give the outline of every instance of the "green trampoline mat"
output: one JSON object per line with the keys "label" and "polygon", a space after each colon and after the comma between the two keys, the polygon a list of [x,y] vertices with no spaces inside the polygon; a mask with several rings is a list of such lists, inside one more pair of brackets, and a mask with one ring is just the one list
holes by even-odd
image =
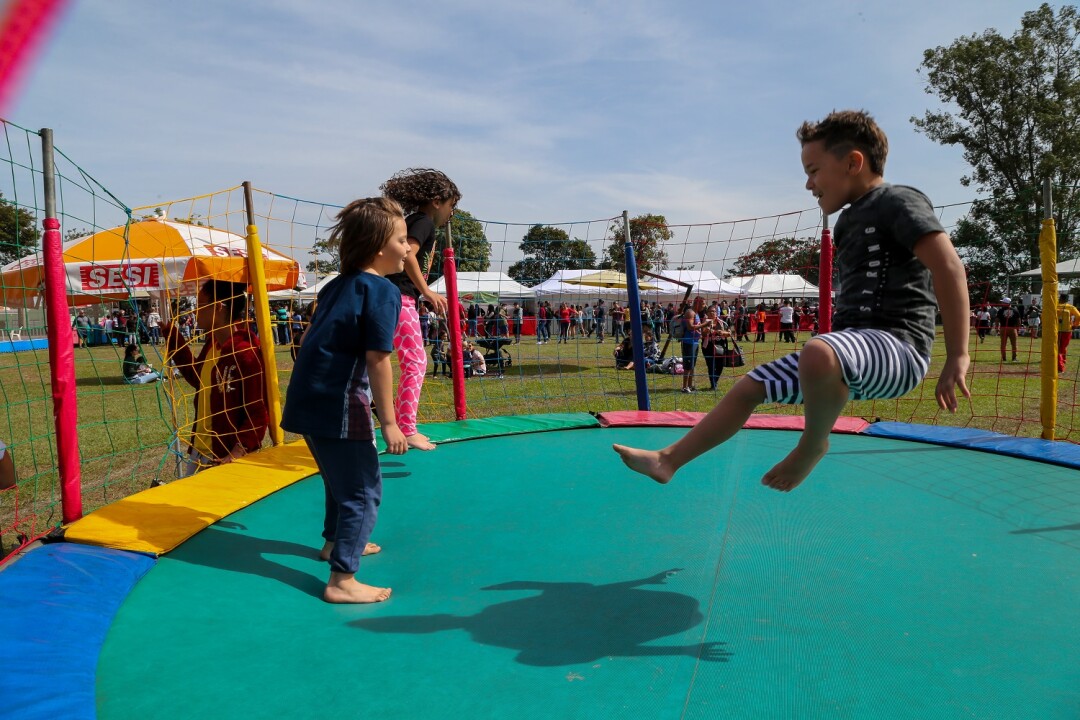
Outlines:
{"label": "green trampoline mat", "polygon": [[682,435],[684,429],[621,428],[572,430],[474,440],[383,459],[384,497],[374,538],[385,551],[362,561],[359,579],[395,589],[390,602],[367,606],[331,606],[318,599],[329,571],[315,556],[321,544],[322,484],[317,476],[287,488],[204,531],[167,556],[138,584],[121,609],[104,646],[98,669],[98,710],[100,718],[605,718],[1075,718],[1080,716],[1080,612],[1080,488],[1077,471],[973,451],[860,436],[835,436],[830,453],[804,486],[786,495],[761,487],[759,477],[796,443],[797,432],[745,431],[684,469],[665,487],[628,472],[609,449],[612,441],[657,448]]}

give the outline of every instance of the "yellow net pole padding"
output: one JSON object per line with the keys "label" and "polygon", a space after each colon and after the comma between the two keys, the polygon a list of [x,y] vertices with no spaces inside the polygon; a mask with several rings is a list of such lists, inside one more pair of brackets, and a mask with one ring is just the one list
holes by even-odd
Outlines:
{"label": "yellow net pole padding", "polygon": [[270,419],[270,436],[274,446],[281,445],[284,441],[284,435],[281,426],[281,400],[272,329],[269,313],[269,301],[267,292],[262,250],[257,227],[254,222],[254,216],[250,182],[243,182],[248,223],[246,240],[247,244],[249,276],[252,288],[257,326],[261,341],[260,346],[263,360]]}
{"label": "yellow net pole padding", "polygon": [[1055,436],[1057,400],[1058,399],[1057,328],[1058,277],[1056,267],[1056,232],[1053,217],[1043,220],[1039,241],[1042,276],[1042,314],[1041,323],[1042,331],[1041,354],[1041,407],[1042,439],[1053,440]]}

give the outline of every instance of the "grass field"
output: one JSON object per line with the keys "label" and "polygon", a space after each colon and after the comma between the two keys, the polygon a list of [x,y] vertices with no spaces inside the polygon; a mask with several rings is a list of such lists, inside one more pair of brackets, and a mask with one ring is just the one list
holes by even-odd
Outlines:
{"label": "grass field", "polygon": [[[175,477],[175,463],[167,448],[173,439],[173,405],[183,418],[194,405],[189,388],[182,380],[132,387],[120,381],[121,353],[115,346],[75,350],[84,512],[148,487],[156,480],[169,481]],[[611,339],[600,345],[590,338],[538,345],[533,337],[523,337],[521,344],[509,346],[513,360],[503,380],[491,376],[466,380],[469,417],[556,412],[627,410],[637,408],[633,372],[614,370]],[[0,493],[0,540],[9,548],[16,533],[37,534],[60,522],[47,350],[0,354],[0,436],[13,446],[19,478],[18,489]],[[1001,363],[996,336],[981,344],[972,335],[971,399],[954,415],[938,410],[932,391],[944,359],[944,342],[937,342],[928,379],[911,394],[900,400],[850,403],[844,414],[866,418],[982,428],[1016,436],[1039,437],[1040,340],[1020,337],[1018,362]],[[791,351],[794,345],[778,343],[772,333],[765,344],[743,343],[747,366],[725,370],[716,393],[709,391],[704,360],[698,361],[695,394],[682,394],[680,376],[648,375],[653,410],[709,411],[723,391],[753,366]],[[1073,357],[1059,383],[1058,438],[1080,442],[1080,420],[1077,416],[1077,359]],[[454,420],[451,380],[431,377],[430,367],[420,412],[421,423]],[[287,348],[275,352],[283,391],[289,380],[293,364]],[[762,413],[801,413],[801,407],[765,406]],[[149,345],[143,351],[155,366],[163,364]]]}

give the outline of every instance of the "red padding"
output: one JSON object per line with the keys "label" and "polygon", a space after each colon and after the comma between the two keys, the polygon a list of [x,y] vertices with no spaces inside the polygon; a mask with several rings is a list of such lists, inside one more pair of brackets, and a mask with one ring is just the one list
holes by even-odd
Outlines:
{"label": "red padding", "polygon": [[[614,411],[601,413],[597,417],[602,427],[652,426],[657,427],[693,427],[704,417],[706,413],[677,411],[666,412],[638,411]],[[804,417],[792,415],[752,415],[744,425],[745,429],[769,429],[802,430],[804,426]],[[861,418],[851,417],[839,417],[834,426],[832,432],[846,434],[859,434],[870,424]]]}

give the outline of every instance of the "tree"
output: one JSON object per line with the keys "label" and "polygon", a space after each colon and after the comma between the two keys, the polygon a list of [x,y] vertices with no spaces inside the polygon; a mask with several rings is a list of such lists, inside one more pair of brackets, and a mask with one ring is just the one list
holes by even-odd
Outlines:
{"label": "tree", "polygon": [[727,276],[747,276],[761,274],[796,274],[813,284],[818,285],[820,276],[820,240],[816,238],[798,239],[794,237],[783,237],[765,241],[754,250],[738,258]]}
{"label": "tree", "polygon": [[951,110],[931,111],[910,119],[918,130],[942,145],[960,145],[972,170],[960,182],[990,196],[974,203],[966,217],[953,232],[953,241],[968,267],[969,281],[975,287],[992,283],[1000,290],[1013,274],[1039,265],[1038,238],[1043,212],[1042,181],[1049,177],[1055,186],[1054,208],[1060,257],[1069,257],[1078,251],[1077,231],[1080,220],[1080,48],[1080,16],[1075,6],[1062,6],[1057,13],[1046,3],[1022,16],[1021,28],[1008,39],[993,29],[954,41],[951,45],[925,51],[920,73],[925,72],[927,94],[936,95]]}
{"label": "tree", "polygon": [[306,270],[312,272],[321,277],[333,272],[340,272],[340,257],[338,252],[337,243],[332,244],[326,239],[316,239],[309,253],[314,259],[306,264]]}
{"label": "tree", "polygon": [[[630,219],[630,231],[633,245],[636,269],[642,271],[658,272],[666,268],[668,261],[665,246],[673,237],[673,233],[668,229],[666,218],[662,215],[645,214]],[[625,227],[621,219],[616,219],[610,228],[611,240],[605,252],[605,260],[602,267],[621,271],[625,271],[625,246],[626,240]]]}
{"label": "tree", "polygon": [[[457,272],[486,272],[490,266],[491,247],[482,224],[467,211],[458,209],[450,220],[451,232]],[[441,274],[442,260],[441,248],[445,248],[445,231],[441,228],[437,230],[436,257],[432,265],[433,271]]]}
{"label": "tree", "polygon": [[33,213],[5,199],[0,192],[0,267],[35,252],[38,248],[41,237],[41,231],[37,226],[36,218]]}
{"label": "tree", "polygon": [[571,240],[567,232],[560,228],[550,226],[536,225],[531,227],[525,235],[519,247],[526,257],[513,265],[508,269],[509,276],[518,282],[529,287],[537,285],[563,269],[588,269],[596,266],[596,255],[586,241],[576,238]]}

